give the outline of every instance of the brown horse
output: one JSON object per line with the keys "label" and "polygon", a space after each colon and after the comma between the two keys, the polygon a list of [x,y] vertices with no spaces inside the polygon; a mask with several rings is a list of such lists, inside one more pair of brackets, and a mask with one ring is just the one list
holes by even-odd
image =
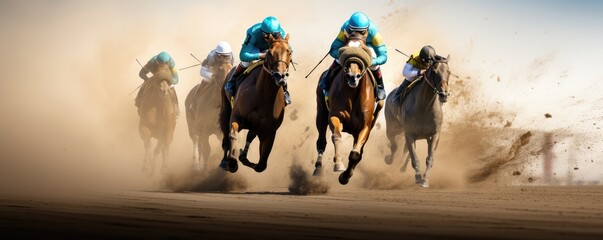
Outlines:
{"label": "brown horse", "polygon": [[[450,71],[447,63],[449,59],[437,56],[435,62],[429,67],[418,81],[415,86],[408,90],[407,95],[396,100],[395,95],[390,93],[386,99],[385,114],[387,131],[387,137],[390,142],[391,150],[391,154],[386,157],[386,162],[391,163],[393,155],[397,150],[396,136],[403,133],[406,141],[404,155],[409,151],[412,161],[412,165],[415,170],[415,180],[417,184],[423,187],[429,187],[428,179],[429,171],[433,164],[433,154],[437,146],[443,120],[442,104],[447,101],[449,95],[448,88],[448,79],[450,75]],[[426,161],[426,169],[423,176],[420,172],[420,166],[416,152],[415,142],[420,139],[426,139],[428,147],[428,155]],[[403,170],[407,164],[408,158],[404,164]],[[396,91],[395,88],[392,93]]]}
{"label": "brown horse", "polygon": [[[340,49],[340,60],[344,69],[335,75],[329,90],[328,107],[325,101],[324,95],[320,86],[316,88],[317,106],[316,126],[319,133],[317,144],[318,158],[315,165],[314,175],[320,175],[322,171],[322,159],[326,144],[326,130],[328,125],[333,133],[332,140],[335,149],[334,164],[334,172],[343,171],[344,167],[340,155],[340,143],[342,136],[342,132],[346,132],[354,136],[354,146],[348,157],[349,161],[348,167],[339,177],[339,182],[343,185],[347,184],[356,166],[361,160],[365,144],[383,106],[383,101],[379,101],[375,107],[374,83],[368,70],[370,66],[370,55],[367,51],[365,44],[365,36],[359,35],[350,35],[346,46]],[[354,52],[345,57],[347,51]]]}
{"label": "brown horse", "polygon": [[209,68],[213,74],[207,82],[200,83],[191,89],[185,101],[186,115],[189,133],[189,135],[193,143],[193,152],[192,169],[196,171],[201,169],[201,161],[203,158],[204,164],[204,169],[207,169],[207,165],[211,152],[209,141],[209,136],[214,135],[219,139],[222,138],[219,123],[219,115],[221,107],[221,89],[228,73],[232,67],[231,60],[223,60],[218,62]]}
{"label": "brown horse", "polygon": [[264,171],[267,167],[267,161],[274,142],[276,133],[283,120],[285,107],[284,96],[282,87],[286,82],[291,61],[291,50],[288,42],[289,34],[283,39],[274,39],[271,35],[268,40],[270,45],[261,68],[256,68],[250,72],[237,88],[239,89],[234,97],[233,108],[222,87],[222,110],[220,114],[220,123],[223,136],[222,148],[224,152],[224,156],[220,164],[220,168],[235,173],[238,168],[238,150],[235,145],[239,132],[243,129],[249,129],[247,140],[251,142],[257,135],[260,141],[260,158],[257,164],[249,162],[246,157],[240,159],[242,163],[258,172]]}
{"label": "brown horse", "polygon": [[[167,169],[167,163],[169,155],[169,148],[173,139],[173,135],[176,123],[176,110],[174,104],[176,101],[176,92],[170,86],[172,79],[171,71],[166,64],[162,64],[158,68],[157,72],[143,84],[140,102],[139,111],[140,120],[139,125],[139,132],[141,137],[144,142],[145,151],[144,162],[144,171],[151,175],[153,174],[155,166],[155,157],[161,152],[163,158],[162,173]],[[157,139],[157,143],[152,157],[151,154],[151,138]]]}

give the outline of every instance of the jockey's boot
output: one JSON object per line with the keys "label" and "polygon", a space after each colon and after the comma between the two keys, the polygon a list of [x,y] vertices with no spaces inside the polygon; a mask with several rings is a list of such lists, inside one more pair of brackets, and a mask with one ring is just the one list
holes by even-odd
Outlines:
{"label": "jockey's boot", "polygon": [[333,61],[333,62],[321,79],[319,83],[319,84],[322,89],[325,96],[326,97],[330,88],[330,87],[332,80],[333,77],[330,75],[332,75],[335,68],[339,66],[340,65],[336,62],[338,61]]}
{"label": "jockey's boot", "polygon": [[288,87],[287,83],[285,83],[285,85],[283,87],[284,94],[284,98],[286,106],[291,104],[292,102],[291,97],[290,99],[290,95],[287,89]]}
{"label": "jockey's boot", "polygon": [[376,99],[374,100],[378,101],[382,100],[386,98],[386,94],[384,88],[383,80],[382,75],[380,68],[378,68],[375,70],[370,69],[372,73],[375,78],[377,85],[375,86],[376,90]]}
{"label": "jockey's boot", "polygon": [[402,84],[398,87],[395,93],[395,97],[394,100],[398,100],[404,91],[411,83],[411,81],[405,80],[404,80]]}
{"label": "jockey's boot", "polygon": [[240,64],[236,66],[236,68],[230,79],[228,81],[225,86],[225,89],[228,97],[234,97],[234,96],[236,92],[236,83],[238,79],[246,69],[246,67],[245,67]]}

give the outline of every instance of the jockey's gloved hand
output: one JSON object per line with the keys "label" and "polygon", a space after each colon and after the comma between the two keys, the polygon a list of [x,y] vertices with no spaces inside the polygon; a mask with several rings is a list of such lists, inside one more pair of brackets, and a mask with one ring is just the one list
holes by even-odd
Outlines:
{"label": "jockey's gloved hand", "polygon": [[265,59],[266,55],[266,53],[259,53],[259,59]]}

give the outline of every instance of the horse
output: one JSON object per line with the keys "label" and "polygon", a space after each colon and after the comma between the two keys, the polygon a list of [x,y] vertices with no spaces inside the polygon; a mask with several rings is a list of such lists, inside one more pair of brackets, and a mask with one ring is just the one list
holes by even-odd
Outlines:
{"label": "horse", "polygon": [[[144,143],[145,150],[143,171],[147,172],[151,176],[155,168],[155,157],[161,152],[163,158],[163,162],[161,172],[167,171],[167,163],[169,156],[169,148],[172,141],[176,123],[176,93],[174,89],[170,87],[172,80],[172,74],[167,64],[161,64],[151,78],[146,81],[140,91],[142,90],[139,109],[140,122],[139,120],[139,134]],[[157,139],[157,144],[151,157],[151,138]]]}
{"label": "horse", "polygon": [[204,159],[204,168],[206,170],[211,151],[209,143],[209,137],[214,134],[218,139],[222,138],[219,123],[219,117],[221,106],[221,88],[232,65],[230,60],[220,60],[215,65],[210,67],[210,70],[213,74],[207,83],[200,83],[194,86],[187,95],[185,102],[188,131],[193,144],[193,152],[192,169],[196,171],[201,170],[201,160]]}
{"label": "horse", "polygon": [[[408,150],[411,159],[412,165],[415,171],[415,183],[425,188],[429,187],[429,171],[433,165],[434,160],[433,155],[439,140],[443,118],[442,104],[446,102],[449,95],[448,86],[448,80],[451,73],[448,66],[449,56],[445,58],[437,55],[434,63],[425,71],[414,87],[407,89],[406,95],[401,97],[396,100],[394,92],[397,90],[395,89],[389,94],[386,100],[385,112],[386,124],[386,133],[390,146],[391,154],[385,157],[386,163],[392,163],[393,154],[397,151],[396,136],[403,133],[406,141],[405,145],[404,156]],[[416,153],[415,142],[421,139],[426,139],[428,145],[425,172],[421,175],[420,168],[420,164]],[[408,162],[407,158],[403,168],[404,170]],[[438,101],[435,100],[437,95]]]}
{"label": "horse", "polygon": [[[348,38],[346,45],[340,49],[340,60],[342,64],[343,70],[338,72],[334,77],[328,93],[328,107],[321,87],[317,85],[316,92],[317,108],[316,125],[319,135],[317,142],[318,157],[315,164],[314,177],[322,174],[322,159],[326,144],[326,130],[328,125],[332,133],[332,141],[335,149],[334,164],[334,172],[342,172],[338,179],[341,185],[346,185],[353,174],[353,170],[361,160],[365,144],[383,106],[382,100],[375,104],[374,83],[368,70],[370,66],[371,57],[365,44],[366,36],[353,33]],[[354,139],[354,146],[348,157],[349,163],[345,170],[340,155],[342,132],[350,133]],[[355,52],[350,54],[345,53],[349,51]]]}
{"label": "horse", "polygon": [[[238,170],[238,159],[244,165],[253,169],[257,172],[263,172],[267,167],[267,161],[272,149],[277,131],[283,121],[285,110],[284,94],[282,88],[286,83],[291,62],[291,50],[288,42],[289,38],[288,34],[283,38],[275,38],[270,35],[268,39],[270,46],[261,67],[253,69],[240,84],[234,98],[233,106],[227,96],[223,86],[222,91],[222,107],[220,115],[220,124],[223,135],[222,147],[224,155],[220,165],[221,169],[233,173]],[[247,146],[257,136],[260,141],[260,158],[257,164],[251,162],[245,157],[238,156],[238,151],[235,144],[239,133],[243,129],[248,129]],[[234,68],[228,75],[232,75]]]}

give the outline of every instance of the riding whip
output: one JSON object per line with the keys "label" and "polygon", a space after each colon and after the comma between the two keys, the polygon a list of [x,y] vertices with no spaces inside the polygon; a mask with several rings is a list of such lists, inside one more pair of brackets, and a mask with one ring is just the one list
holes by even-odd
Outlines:
{"label": "riding whip", "polygon": [[404,53],[398,49],[396,48],[395,50],[400,53],[404,55],[405,56],[410,58],[410,56]]}
{"label": "riding whip", "polygon": [[[410,58],[410,56],[409,56],[398,49],[395,49],[396,51],[404,55],[405,56]],[[450,75],[459,79],[461,79],[459,76],[454,74],[450,73]]]}
{"label": "riding whip", "polygon": [[201,65],[202,64],[198,63],[187,67],[181,68],[180,67],[179,71],[183,70],[197,66]]}
{"label": "riding whip", "polygon": [[200,63],[202,62],[191,53],[189,54]]}
{"label": "riding whip", "polygon": [[309,78],[307,77],[318,67],[329,54],[330,53],[330,49],[327,53],[319,62],[307,75],[305,78]]}
{"label": "riding whip", "polygon": [[[129,95],[130,95],[142,86],[142,84],[139,85],[139,86],[132,91]],[[139,67],[144,68],[142,64],[140,63],[138,59],[136,59],[136,62],[141,66]]]}

